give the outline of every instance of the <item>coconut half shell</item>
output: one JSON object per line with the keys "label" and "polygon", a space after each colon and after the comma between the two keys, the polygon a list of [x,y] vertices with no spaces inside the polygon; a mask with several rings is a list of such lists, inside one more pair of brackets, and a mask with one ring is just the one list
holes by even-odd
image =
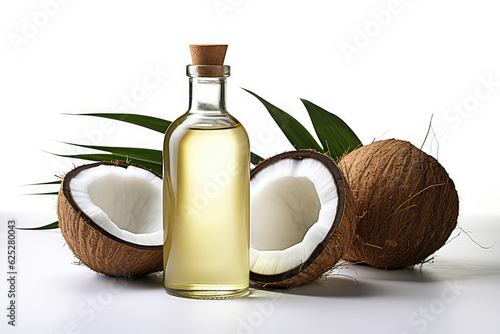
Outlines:
{"label": "coconut half shell", "polygon": [[[101,162],[81,166],[72,170],[64,176],[58,197],[58,206],[57,211],[61,231],[70,249],[79,260],[89,267],[97,272],[113,276],[122,276],[126,277],[142,275],[162,270],[162,245],[143,245],[124,240],[109,232],[103,228],[93,220],[79,206],[72,195],[71,180],[83,171],[102,166],[112,166],[126,169],[132,167],[147,170],[143,167],[122,162]],[[157,174],[148,170],[147,171],[156,175],[154,177],[162,178]]]}
{"label": "coconut half shell", "polygon": [[[322,193],[323,186],[318,186],[318,182],[314,181],[322,206],[320,210],[327,210],[326,205],[329,200],[323,197],[336,196],[336,210],[326,215],[320,212],[319,216],[326,231],[324,236],[317,240],[313,247],[305,247],[313,250],[295,266],[273,273],[271,269],[264,273],[254,270],[263,254],[270,257],[289,250],[281,246],[274,250],[268,249],[256,252],[251,241],[251,263],[250,280],[264,286],[283,288],[295,287],[313,281],[332,268],[340,259],[352,241],[355,229],[355,212],[353,196],[339,169],[332,159],[325,155],[311,150],[300,150],[279,154],[263,161],[251,171],[251,196],[256,196],[252,187],[258,177],[265,173],[272,174],[268,179],[272,181],[259,181],[264,183],[273,181],[278,178],[285,177],[306,177],[313,180],[316,171],[321,171],[323,179],[327,178],[336,186],[331,188],[335,193]],[[283,228],[278,233],[289,234],[291,229],[296,228],[290,220],[290,226]],[[251,231],[258,222],[253,221],[251,213]],[[302,242],[307,239],[311,240],[306,234]],[[251,240],[257,237],[252,233]],[[255,203],[251,199],[251,206]],[[274,168],[270,173],[269,168]],[[287,196],[281,191],[282,196]],[[257,207],[250,210],[258,210]],[[297,247],[297,243],[291,247]],[[264,189],[265,184],[260,188]],[[284,260],[288,260],[285,256]]]}

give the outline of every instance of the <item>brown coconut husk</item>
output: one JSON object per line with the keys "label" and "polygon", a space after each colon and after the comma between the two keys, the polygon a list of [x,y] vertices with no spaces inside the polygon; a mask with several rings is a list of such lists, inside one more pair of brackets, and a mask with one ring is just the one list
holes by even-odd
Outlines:
{"label": "brown coconut husk", "polygon": [[420,150],[407,141],[390,139],[373,143],[355,150],[340,161],[340,166],[346,177],[355,199],[358,219],[355,239],[344,256],[347,261],[358,263],[365,263],[375,267],[391,269],[412,266],[423,262],[446,242],[457,223],[459,208],[459,199],[453,182],[444,168],[436,159]]}

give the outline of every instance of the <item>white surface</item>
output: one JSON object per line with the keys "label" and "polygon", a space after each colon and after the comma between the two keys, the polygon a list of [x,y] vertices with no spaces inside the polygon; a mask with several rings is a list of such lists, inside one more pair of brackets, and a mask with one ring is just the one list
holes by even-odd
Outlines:
{"label": "white surface", "polygon": [[[2,333],[90,333],[286,333],[382,333],[386,334],[419,333],[500,333],[498,318],[500,306],[500,217],[469,217],[460,219],[460,226],[484,246],[494,246],[488,250],[480,248],[463,233],[437,252],[434,262],[426,264],[420,269],[386,271],[358,265],[335,271],[327,278],[296,289],[271,291],[253,288],[249,297],[232,300],[206,301],[181,299],[167,295],[162,288],[161,277],[153,275],[127,280],[98,275],[85,267],[72,264],[75,260],[58,230],[46,231],[18,231],[18,310],[17,327],[13,329],[6,325],[6,319],[2,314],[0,326]],[[1,214],[1,241],[0,268],[6,268],[5,235],[5,222],[9,215]],[[6,304],[6,282],[3,278],[0,282],[1,306]]]}

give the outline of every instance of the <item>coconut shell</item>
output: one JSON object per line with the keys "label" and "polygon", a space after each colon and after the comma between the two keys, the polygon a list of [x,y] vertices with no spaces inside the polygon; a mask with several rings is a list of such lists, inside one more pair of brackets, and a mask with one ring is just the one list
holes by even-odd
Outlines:
{"label": "coconut shell", "polygon": [[355,230],[355,215],[354,198],[341,172],[333,160],[326,155],[310,150],[300,150],[283,153],[270,158],[263,161],[251,171],[251,179],[268,166],[285,159],[315,159],[323,164],[330,172],[337,188],[338,204],[336,215],[332,219],[332,226],[329,232],[325,238],[315,249],[309,258],[299,266],[292,269],[286,272],[274,275],[265,275],[250,271],[250,279],[254,282],[267,287],[282,288],[289,288],[299,286],[310,282],[318,278],[333,267],[341,258],[344,253],[352,242]]}
{"label": "coconut shell", "polygon": [[391,269],[415,265],[423,262],[446,242],[457,223],[459,204],[458,196],[453,182],[444,168],[436,159],[405,141],[390,139],[373,143],[355,150],[341,160],[340,166],[346,176],[355,199],[358,219],[355,239],[344,257],[347,261],[365,263],[375,267]]}
{"label": "coconut shell", "polygon": [[[64,176],[58,197],[58,205],[57,210],[60,228],[68,246],[77,258],[86,265],[97,272],[113,276],[119,276],[128,277],[142,275],[162,270],[162,245],[154,246],[146,246],[131,243],[120,239],[103,229],[88,217],[78,206],[73,198],[70,187],[70,181],[81,171],[101,165],[113,165],[119,168],[128,168],[131,164],[123,162],[101,162],[81,166],[72,170]],[[144,167],[133,165],[142,169]]]}

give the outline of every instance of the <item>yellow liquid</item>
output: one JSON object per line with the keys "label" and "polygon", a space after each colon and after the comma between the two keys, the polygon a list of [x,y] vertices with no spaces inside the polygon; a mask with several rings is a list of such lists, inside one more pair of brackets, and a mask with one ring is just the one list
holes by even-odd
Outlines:
{"label": "yellow liquid", "polygon": [[247,134],[241,125],[219,128],[188,128],[174,124],[174,128],[167,131],[164,150],[164,244],[164,286],[168,293],[189,298],[227,298],[245,295],[248,290],[249,276],[249,146]]}

